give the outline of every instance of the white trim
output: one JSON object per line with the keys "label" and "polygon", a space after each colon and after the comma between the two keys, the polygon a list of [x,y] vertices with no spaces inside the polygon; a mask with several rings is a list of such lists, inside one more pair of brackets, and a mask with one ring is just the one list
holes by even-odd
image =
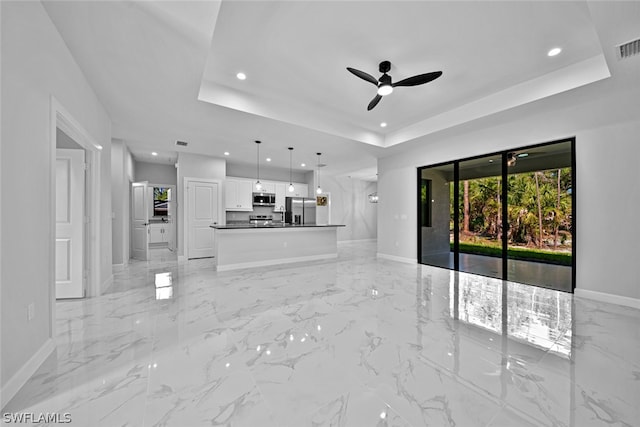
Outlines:
{"label": "white trim", "polygon": [[[182,205],[183,229],[183,255],[185,259],[188,259],[189,252],[188,239],[189,222],[188,207],[189,206],[188,199],[188,185],[192,182],[197,182],[214,183],[218,185],[218,201],[217,199],[218,217],[221,225],[226,222],[226,211],[224,211],[222,194],[223,190],[223,181],[219,179],[209,179],[193,177],[184,177],[183,180]],[[180,209],[179,204],[177,209]],[[179,252],[178,248],[175,249]]]}
{"label": "white trim", "polygon": [[417,264],[417,260],[409,258],[402,257],[386,254],[380,253],[376,253],[377,258],[385,259],[398,262],[409,264]]}
{"label": "white trim", "polygon": [[57,349],[53,339],[49,337],[45,342],[21,368],[9,379],[1,390],[1,398],[0,407],[3,408],[18,392],[34,374],[49,356]]}
{"label": "white trim", "polygon": [[614,304],[640,309],[640,299],[622,296],[606,293],[576,288],[573,294],[578,297]]}
{"label": "white trim", "polygon": [[59,128],[69,136],[85,150],[85,161],[90,164],[88,201],[89,211],[84,214],[91,219],[89,236],[85,236],[85,241],[89,246],[85,251],[88,255],[86,266],[90,273],[84,292],[86,296],[97,296],[101,294],[100,283],[101,268],[100,259],[100,183],[100,168],[101,160],[100,151],[102,147],[96,141],[53,95],[50,98],[50,141],[49,148],[50,166],[49,203],[52,214],[50,218],[49,253],[49,275],[51,279],[49,287],[50,313],[49,338],[54,338],[56,334],[55,329],[56,322],[55,291],[55,219],[53,214],[55,210],[55,195],[56,129]]}
{"label": "white trim", "polygon": [[340,240],[337,242],[338,244],[349,243],[359,243],[372,242],[376,242],[377,240],[377,238],[372,238],[368,239],[360,239],[344,240]]}
{"label": "white trim", "polygon": [[249,268],[260,267],[284,264],[311,261],[333,259],[337,258],[337,254],[322,254],[320,255],[316,255],[291,258],[285,258],[261,261],[231,264],[220,266],[216,266],[216,271],[225,271]]}

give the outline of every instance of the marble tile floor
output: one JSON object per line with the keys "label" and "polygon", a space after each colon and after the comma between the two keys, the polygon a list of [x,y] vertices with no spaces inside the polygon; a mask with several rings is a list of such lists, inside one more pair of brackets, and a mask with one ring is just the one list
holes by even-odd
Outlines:
{"label": "marble tile floor", "polygon": [[213,271],[211,259],[177,262],[173,254],[157,252],[149,262],[136,262],[116,275],[114,285],[103,297],[57,303],[57,349],[2,412],[70,413],[72,426],[294,426],[459,426],[640,426],[640,311],[573,297],[565,293],[436,268],[376,259],[374,242],[339,244],[339,259],[218,273]]}

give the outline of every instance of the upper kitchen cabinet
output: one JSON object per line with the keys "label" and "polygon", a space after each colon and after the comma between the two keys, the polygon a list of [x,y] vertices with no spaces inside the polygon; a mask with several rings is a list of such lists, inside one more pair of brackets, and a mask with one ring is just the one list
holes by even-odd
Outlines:
{"label": "upper kitchen cabinet", "polygon": [[298,197],[309,197],[308,190],[308,184],[294,183],[294,190],[293,194],[287,191],[287,195],[289,196]]}
{"label": "upper kitchen cabinet", "polygon": [[285,198],[288,194],[287,195],[288,184],[281,182],[277,182],[275,185],[275,201],[274,212],[283,212],[285,209]]}
{"label": "upper kitchen cabinet", "polygon": [[263,181],[261,182],[263,187],[261,191],[261,192],[266,193],[275,193],[276,191],[276,182],[268,181]]}
{"label": "upper kitchen cabinet", "polygon": [[253,199],[252,195],[253,191],[253,181],[245,179],[233,178],[227,178],[225,181],[225,210],[230,211],[253,211]]}

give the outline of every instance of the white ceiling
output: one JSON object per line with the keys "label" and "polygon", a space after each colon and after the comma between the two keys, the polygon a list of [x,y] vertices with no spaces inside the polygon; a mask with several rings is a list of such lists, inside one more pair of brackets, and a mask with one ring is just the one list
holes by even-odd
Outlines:
{"label": "white ceiling", "polygon": [[[261,140],[261,158],[272,157],[271,167],[289,168],[288,146],[294,146],[294,165],[297,171],[312,170],[320,151],[328,173],[375,179],[376,160],[390,148],[438,131],[608,77],[610,72],[586,2],[504,2],[292,1],[70,2],[46,1],[44,6],[113,120],[113,137],[124,140],[138,160],[172,163],[180,151],[224,157],[223,152],[230,151],[229,162],[256,163],[255,139]],[[393,81],[440,69],[444,76],[424,86],[398,88],[370,112],[365,108],[375,93],[375,87],[345,71],[348,65],[378,77],[378,62],[390,59]],[[564,52],[550,59],[546,51],[557,45]],[[188,149],[175,147],[175,140],[189,141]],[[235,77],[238,71],[248,74],[244,82]],[[389,124],[384,130],[378,124],[383,121]],[[161,154],[152,159],[151,150]]]}

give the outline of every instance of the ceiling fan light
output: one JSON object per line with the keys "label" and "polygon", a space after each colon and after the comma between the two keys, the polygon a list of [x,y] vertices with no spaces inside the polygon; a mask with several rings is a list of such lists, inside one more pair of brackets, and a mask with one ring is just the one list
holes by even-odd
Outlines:
{"label": "ceiling fan light", "polygon": [[377,92],[379,96],[385,96],[390,94],[393,92],[393,88],[392,86],[387,84],[382,84],[384,85],[380,85]]}

